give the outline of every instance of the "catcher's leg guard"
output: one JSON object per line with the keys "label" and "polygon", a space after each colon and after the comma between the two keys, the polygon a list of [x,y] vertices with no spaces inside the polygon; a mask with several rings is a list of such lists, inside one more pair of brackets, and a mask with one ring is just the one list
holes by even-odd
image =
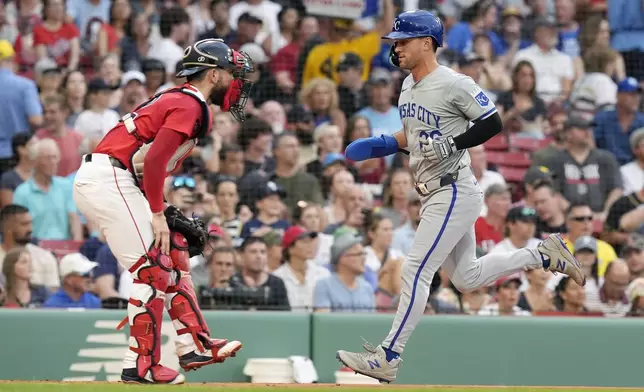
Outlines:
{"label": "catcher's leg guard", "polygon": [[189,273],[189,261],[187,252],[182,250],[183,238],[180,234],[174,233],[172,243],[174,245],[170,255],[177,275],[177,281],[167,289],[165,304],[177,333],[176,347],[180,365],[185,371],[194,370],[209,364],[222,362],[227,358],[235,355],[242,346],[241,342],[235,341],[229,342],[225,339],[214,339],[210,337],[210,332],[199,307],[191,277]]}
{"label": "catcher's leg guard", "polygon": [[132,296],[129,300],[128,309],[128,317],[118,326],[119,330],[128,320],[130,328],[129,349],[125,356],[124,367],[121,377],[122,381],[132,383],[155,383],[178,384],[185,382],[185,377],[175,370],[160,365],[161,353],[161,328],[162,324],[165,293],[171,281],[172,263],[169,257],[161,254],[158,249],[153,249],[130,268],[134,281],[132,289]]}

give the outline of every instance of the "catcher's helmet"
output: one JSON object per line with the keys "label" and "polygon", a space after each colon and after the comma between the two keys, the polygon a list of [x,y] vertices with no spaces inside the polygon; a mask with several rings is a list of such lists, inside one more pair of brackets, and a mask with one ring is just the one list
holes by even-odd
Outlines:
{"label": "catcher's helmet", "polygon": [[438,47],[442,47],[444,30],[443,25],[439,18],[429,11],[422,10],[406,11],[398,15],[394,20],[391,32],[384,36],[383,39],[391,39],[395,40],[425,37],[430,37],[434,39]]}
{"label": "catcher's helmet", "polygon": [[253,72],[253,66],[249,56],[241,52],[233,50],[220,39],[206,39],[197,42],[185,49],[182,63],[183,69],[175,76],[180,77],[185,77],[209,68],[231,69],[242,73]]}

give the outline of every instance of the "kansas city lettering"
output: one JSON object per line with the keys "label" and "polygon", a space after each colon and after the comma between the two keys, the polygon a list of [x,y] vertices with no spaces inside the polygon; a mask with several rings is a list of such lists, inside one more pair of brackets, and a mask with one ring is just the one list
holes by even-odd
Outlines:
{"label": "kansas city lettering", "polygon": [[431,127],[435,128],[440,129],[440,116],[437,115],[431,112],[422,106],[417,104],[413,102],[409,102],[399,106],[399,111],[401,120],[408,118],[415,118]]}

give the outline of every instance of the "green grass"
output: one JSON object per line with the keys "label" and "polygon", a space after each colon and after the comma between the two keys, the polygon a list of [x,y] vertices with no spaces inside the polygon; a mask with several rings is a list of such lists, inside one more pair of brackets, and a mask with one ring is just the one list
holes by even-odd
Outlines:
{"label": "green grass", "polygon": [[78,382],[67,383],[55,382],[0,382],[0,392],[121,392],[125,391],[130,392],[165,391],[173,390],[183,392],[204,392],[208,391],[215,392],[223,391],[228,392],[257,392],[261,390],[272,392],[285,389],[291,392],[330,391],[337,392],[373,392],[374,388],[403,390],[413,392],[470,392],[478,390],[492,392],[541,392],[551,390],[559,392],[615,391],[619,390],[644,392],[644,389],[592,388],[568,388],[558,387],[554,388],[540,387],[503,387],[421,386],[406,385],[358,386],[340,386],[331,384],[309,385],[297,385],[291,384],[287,385],[275,384],[271,385],[253,384],[187,384],[179,386],[166,386],[162,385],[146,386],[99,382],[94,383]]}

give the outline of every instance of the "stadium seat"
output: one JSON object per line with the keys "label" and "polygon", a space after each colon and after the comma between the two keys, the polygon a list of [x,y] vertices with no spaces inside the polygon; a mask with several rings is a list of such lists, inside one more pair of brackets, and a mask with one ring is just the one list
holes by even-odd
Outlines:
{"label": "stadium seat", "polygon": [[509,148],[507,137],[502,134],[496,136],[492,138],[486,142],[484,144],[485,149],[489,151],[507,151]]}
{"label": "stadium seat", "polygon": [[526,170],[525,168],[520,168],[508,166],[498,166],[498,172],[505,178],[506,182],[515,183],[522,183]]}
{"label": "stadium seat", "polygon": [[547,139],[539,140],[531,138],[521,137],[514,135],[510,137],[510,146],[514,149],[531,152],[537,151],[547,146],[551,141],[551,139]]}
{"label": "stadium seat", "polygon": [[502,166],[507,166],[525,168],[529,168],[532,164],[529,153],[525,152],[510,152],[488,151],[486,154],[486,158],[489,164],[492,164]]}
{"label": "stadium seat", "polygon": [[41,240],[38,244],[40,247],[53,253],[59,259],[67,254],[74,253],[78,252],[80,248],[84,241],[64,240]]}

